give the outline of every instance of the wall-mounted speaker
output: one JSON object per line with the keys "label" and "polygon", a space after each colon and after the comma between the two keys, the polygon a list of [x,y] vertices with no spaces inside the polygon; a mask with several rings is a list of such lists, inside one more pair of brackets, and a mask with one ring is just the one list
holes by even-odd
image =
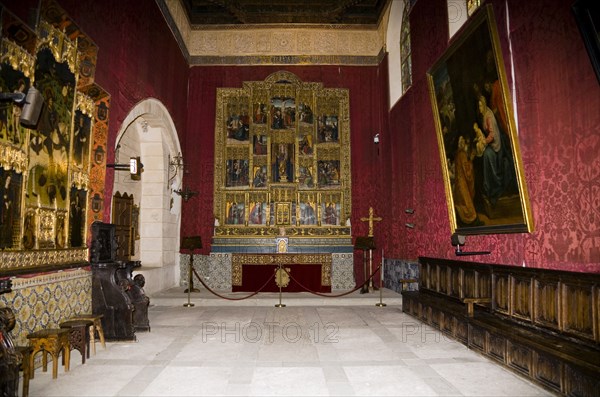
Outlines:
{"label": "wall-mounted speaker", "polygon": [[20,121],[21,124],[26,127],[35,127],[38,122],[44,101],[43,97],[39,91],[32,86],[29,89],[26,96],[21,114]]}

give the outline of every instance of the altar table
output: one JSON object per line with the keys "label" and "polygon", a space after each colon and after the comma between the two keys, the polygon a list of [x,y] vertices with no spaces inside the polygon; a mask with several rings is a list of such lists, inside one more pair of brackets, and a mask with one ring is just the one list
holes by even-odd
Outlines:
{"label": "altar table", "polygon": [[308,290],[319,292],[331,292],[331,269],[332,257],[330,253],[312,253],[308,254],[290,253],[275,253],[271,254],[232,254],[232,292],[254,292],[258,290],[271,278],[261,292],[279,292],[279,287],[276,282],[276,277],[271,277],[276,273],[280,266],[288,271],[291,276],[288,281],[287,272],[280,277],[282,284],[281,292],[300,292]]}

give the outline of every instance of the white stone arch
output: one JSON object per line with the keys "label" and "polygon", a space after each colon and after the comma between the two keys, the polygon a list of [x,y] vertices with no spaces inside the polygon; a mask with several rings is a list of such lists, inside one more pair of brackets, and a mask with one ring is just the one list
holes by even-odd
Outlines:
{"label": "white stone arch", "polygon": [[140,181],[133,181],[128,172],[116,172],[113,193],[117,191],[134,195],[134,202],[140,207],[139,230],[140,239],[136,243],[135,259],[141,260],[142,268],[139,272],[145,275],[146,282],[145,289],[148,294],[175,286],[179,281],[179,257],[178,253],[181,218],[181,197],[172,192],[181,187],[182,169],[175,174],[175,168],[169,166],[169,159],[182,152],[176,128],[168,111],[161,102],[153,98],[148,98],[135,105],[123,122],[115,143],[116,163],[127,163],[130,157],[140,156],[144,171]]}

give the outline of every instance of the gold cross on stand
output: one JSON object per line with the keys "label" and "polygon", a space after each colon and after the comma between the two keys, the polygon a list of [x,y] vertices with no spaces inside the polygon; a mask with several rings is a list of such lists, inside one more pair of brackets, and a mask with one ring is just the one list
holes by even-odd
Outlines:
{"label": "gold cross on stand", "polygon": [[369,223],[369,228],[368,237],[373,237],[373,233],[374,221],[380,221],[383,219],[380,217],[374,217],[374,211],[372,207],[369,207],[369,217],[367,218],[363,217],[359,219],[362,221],[368,221]]}

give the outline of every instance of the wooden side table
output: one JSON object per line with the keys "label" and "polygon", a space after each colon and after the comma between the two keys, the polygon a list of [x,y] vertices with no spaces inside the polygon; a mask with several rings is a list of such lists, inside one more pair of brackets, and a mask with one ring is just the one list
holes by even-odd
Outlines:
{"label": "wooden side table", "polygon": [[85,364],[86,356],[86,352],[89,359],[89,347],[90,341],[88,331],[89,327],[93,326],[93,321],[87,320],[69,320],[64,322],[60,323],[60,328],[64,328],[70,330],[69,340],[71,348],[77,350],[81,353],[82,357],[82,364]]}
{"label": "wooden side table", "polygon": [[97,331],[103,349],[106,348],[104,334],[103,330],[102,323],[103,314],[80,314],[75,316],[70,320],[85,320],[92,321],[93,325],[89,327],[90,342],[92,351],[94,355],[96,354],[95,339],[95,335]]}
{"label": "wooden side table", "polygon": [[62,350],[63,353],[65,372],[69,372],[70,362],[70,343],[69,341],[70,329],[45,329],[26,335],[29,340],[29,345],[32,349],[30,356],[29,365],[31,373],[31,379],[33,379],[35,370],[34,365],[34,359],[36,354],[41,351],[43,352],[43,371],[47,372],[47,356],[48,352],[52,356],[53,364],[52,378],[56,380],[58,371],[58,358]]}

